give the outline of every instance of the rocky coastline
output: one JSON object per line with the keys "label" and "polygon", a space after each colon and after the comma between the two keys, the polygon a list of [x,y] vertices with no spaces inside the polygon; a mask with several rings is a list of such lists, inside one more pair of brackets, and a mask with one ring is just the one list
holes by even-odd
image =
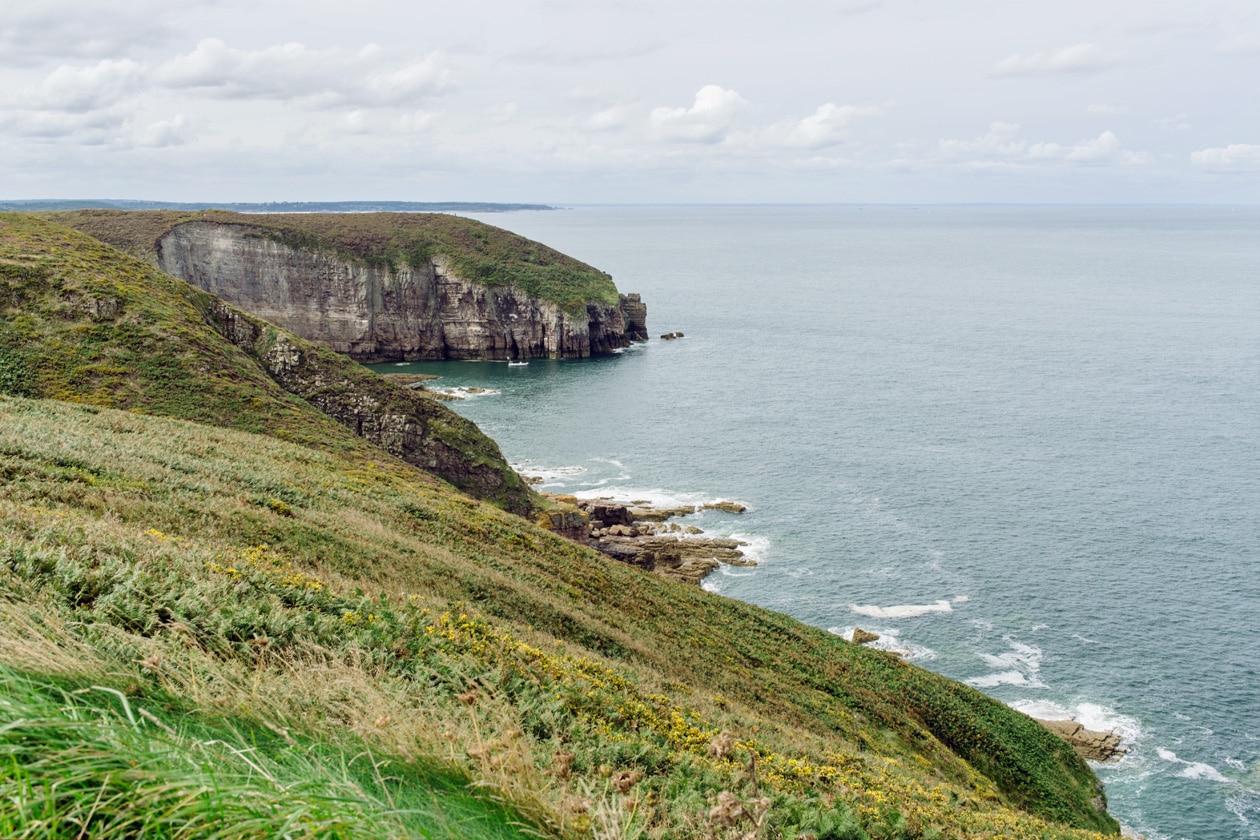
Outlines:
{"label": "rocky coastline", "polygon": [[635,500],[625,504],[606,498],[582,499],[569,495],[542,493],[553,507],[539,514],[537,524],[577,542],[587,545],[616,560],[671,579],[697,585],[709,574],[723,565],[754,566],[743,550],[749,544],[729,537],[710,536],[694,525],[684,525],[674,520],[705,510],[718,510],[735,514],[744,513],[746,506],[728,501],[670,507],[657,507],[645,500]]}

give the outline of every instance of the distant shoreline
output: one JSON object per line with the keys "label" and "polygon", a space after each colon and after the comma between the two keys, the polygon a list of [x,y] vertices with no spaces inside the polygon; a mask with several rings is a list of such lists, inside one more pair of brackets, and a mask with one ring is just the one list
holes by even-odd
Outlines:
{"label": "distant shoreline", "polygon": [[465,212],[486,213],[535,210],[541,211],[558,209],[550,205],[478,202],[440,202],[362,201],[231,203],[211,202],[169,202],[137,200],[86,199],[31,199],[0,201],[0,211],[41,211],[95,209],[134,210],[177,210],[196,211],[210,209],[227,210],[244,213],[356,213],[379,212]]}

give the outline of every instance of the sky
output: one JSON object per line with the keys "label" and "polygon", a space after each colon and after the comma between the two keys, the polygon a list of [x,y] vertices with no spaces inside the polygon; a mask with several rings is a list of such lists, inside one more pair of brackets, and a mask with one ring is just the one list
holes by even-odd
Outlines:
{"label": "sky", "polygon": [[554,203],[873,202],[1257,203],[1260,199],[1260,4],[1253,0],[949,0],[723,0],[446,0],[302,0],[4,0],[0,7],[0,198],[123,198],[174,201],[489,201]]}

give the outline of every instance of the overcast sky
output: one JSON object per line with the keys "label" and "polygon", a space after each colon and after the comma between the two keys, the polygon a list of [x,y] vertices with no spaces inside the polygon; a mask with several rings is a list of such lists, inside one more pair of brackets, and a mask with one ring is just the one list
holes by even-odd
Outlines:
{"label": "overcast sky", "polygon": [[545,0],[337,0],[109,0],[3,0],[0,4],[0,198],[95,197],[201,201],[352,200],[599,202],[1259,202],[1260,198],[1260,3],[1255,0],[949,0],[756,0]]}

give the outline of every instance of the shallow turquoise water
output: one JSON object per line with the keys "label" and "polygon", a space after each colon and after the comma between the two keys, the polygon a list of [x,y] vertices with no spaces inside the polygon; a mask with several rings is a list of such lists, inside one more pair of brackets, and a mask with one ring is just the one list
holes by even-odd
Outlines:
{"label": "shallow turquoise water", "polygon": [[686,339],[640,345],[616,357],[585,362],[457,363],[395,367],[441,373],[440,386],[479,385],[499,392],[452,404],[498,440],[508,458],[548,478],[551,489],[634,497],[729,498],[751,505],[745,516],[704,513],[701,528],[745,536],[761,563],[755,570],[731,569],[710,577],[708,587],[842,633],[861,625],[923,664],[1041,716],[1074,714],[1090,727],[1120,726],[1131,752],[1120,764],[1098,768],[1118,819],[1152,838],[1260,838],[1260,208],[596,207],[480,217],[551,245],[612,273],[620,289],[644,294],[652,335],[681,329]]}

